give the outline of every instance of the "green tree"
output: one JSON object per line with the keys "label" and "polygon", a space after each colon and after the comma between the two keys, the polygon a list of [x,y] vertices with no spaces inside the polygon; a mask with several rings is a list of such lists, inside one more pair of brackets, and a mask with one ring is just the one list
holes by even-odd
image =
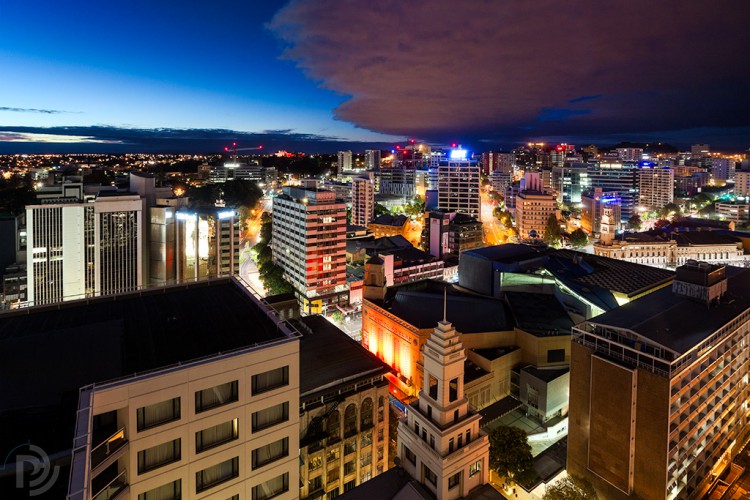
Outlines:
{"label": "green tree", "polygon": [[512,482],[521,483],[532,481],[536,474],[533,468],[533,460],[527,434],[521,429],[508,426],[500,426],[489,433],[490,450],[489,455],[489,463],[490,469],[494,470],[501,476]]}
{"label": "green tree", "polygon": [[[560,247],[561,233],[560,226],[555,213],[551,213],[549,217],[546,224],[543,238],[544,242],[553,247]],[[521,235],[525,237],[529,235]]]}
{"label": "green tree", "polygon": [[628,227],[633,230],[635,231],[639,231],[642,227],[642,222],[641,217],[637,214],[633,214],[628,220]]}
{"label": "green tree", "polygon": [[662,209],[658,211],[660,218],[665,218],[669,217],[672,213],[676,214],[680,214],[680,210],[679,206],[674,203],[667,203]]}
{"label": "green tree", "polygon": [[377,203],[375,203],[374,210],[374,216],[377,217],[381,215],[387,214],[391,213],[390,212],[386,207],[381,204]]}
{"label": "green tree", "polygon": [[591,484],[587,479],[573,475],[570,475],[547,487],[542,500],[598,500],[598,496],[595,490]]}
{"label": "green tree", "polygon": [[270,295],[274,295],[284,293],[290,293],[294,291],[293,287],[291,285],[283,276],[283,269],[272,262],[269,262],[261,267],[259,274],[264,286]]}
{"label": "green tree", "polygon": [[576,248],[580,248],[586,246],[588,243],[588,236],[580,227],[570,234],[569,241],[572,246]]}

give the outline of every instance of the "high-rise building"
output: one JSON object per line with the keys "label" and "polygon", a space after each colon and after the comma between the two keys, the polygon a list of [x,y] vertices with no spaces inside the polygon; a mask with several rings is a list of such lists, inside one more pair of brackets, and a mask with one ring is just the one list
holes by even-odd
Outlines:
{"label": "high-rise building", "polygon": [[339,151],[338,155],[337,174],[345,171],[352,171],[352,151]]}
{"label": "high-rise building", "polygon": [[499,170],[494,170],[490,175],[490,183],[494,190],[499,193],[505,193],[505,191],[512,182],[513,181],[513,177],[511,173],[506,173]]}
{"label": "high-rise building", "polygon": [[626,222],[636,212],[639,201],[638,191],[639,187],[637,167],[635,163],[626,163],[614,160],[589,161],[588,168],[588,179],[591,188],[601,187],[604,192],[616,194],[621,200],[621,214],[622,222]]}
{"label": "high-rise building", "polygon": [[399,421],[397,452],[401,460],[401,467],[439,500],[447,500],[465,497],[473,490],[486,483],[489,466],[489,441],[487,436],[480,428],[480,415],[469,410],[468,400],[464,392],[464,365],[467,359],[463,345],[453,325],[444,317],[435,328],[425,344],[424,355],[424,378],[418,401],[412,404],[407,415]]}
{"label": "high-rise building", "polygon": [[672,284],[573,327],[570,380],[570,395],[567,467],[568,473],[585,477],[593,484],[602,499],[647,498],[677,499],[703,498],[708,489],[743,448],[748,436],[748,408],[750,404],[750,389],[748,385],[748,326],[750,318],[750,270],[695,262],[690,262],[678,268]]}
{"label": "high-rise building", "polygon": [[557,212],[557,203],[554,196],[542,188],[540,177],[538,173],[527,173],[522,183],[521,189],[516,199],[515,216],[516,227],[521,239],[532,239],[543,238],[549,217]]}
{"label": "high-rise building", "polygon": [[365,170],[376,170],[380,168],[381,158],[381,150],[365,150]]}
{"label": "high-rise building", "polygon": [[430,211],[425,218],[421,238],[422,249],[434,256],[443,259],[449,256],[458,256],[461,252],[483,246],[483,230],[482,223],[469,215],[453,212]]}
{"label": "high-rise building", "polygon": [[584,163],[565,163],[564,165],[553,167],[551,174],[551,186],[557,197],[557,202],[569,205],[581,203],[581,193],[589,186],[587,165]]}
{"label": "high-rise building", "polygon": [[416,193],[416,170],[412,168],[394,167],[380,170],[378,177],[379,179],[379,194],[393,195],[402,197],[406,200],[412,200]]}
{"label": "high-rise building", "polygon": [[176,277],[178,282],[201,280],[237,274],[239,270],[240,232],[239,216],[234,209],[222,207],[201,207],[193,210],[182,208],[175,212],[175,253]]}
{"label": "high-rise building", "polygon": [[466,159],[466,151],[454,148],[451,152],[450,159],[438,166],[438,210],[446,212],[459,212],[468,214],[480,220],[481,216],[480,203],[480,167],[476,162]]}
{"label": "high-rise building", "polygon": [[27,268],[28,300],[30,304],[43,304],[136,290],[144,285],[143,226],[143,200],[136,194],[103,191],[85,202],[80,195],[41,198],[40,204],[27,205],[26,209],[27,231]]}
{"label": "high-rise building", "polygon": [[355,225],[367,227],[372,222],[374,215],[374,207],[375,203],[374,198],[374,183],[371,176],[362,176],[352,180],[351,195],[352,201],[352,210],[351,223]]}
{"label": "high-rise building", "polygon": [[600,188],[594,188],[583,193],[581,201],[582,205],[581,216],[581,229],[590,234],[599,234],[601,231],[602,218],[605,208],[611,208],[611,215],[607,220],[614,226],[612,230],[617,230],[621,225],[621,201],[617,193],[606,193]]}
{"label": "high-rise building", "polygon": [[734,190],[735,196],[742,197],[750,197],[750,170],[742,170],[740,171],[736,171],[735,176],[735,181]]}
{"label": "high-rise building", "polygon": [[303,181],[302,187],[284,186],[282,195],[273,199],[272,224],[272,247],[273,261],[284,269],[284,276],[292,285],[304,313],[314,313],[324,311],[328,306],[348,303],[348,294],[346,276],[346,203],[336,199],[335,193],[319,189],[315,181]]}
{"label": "high-rise building", "polygon": [[636,162],[640,162],[643,158],[643,148],[617,148],[616,151],[618,156],[620,160],[625,161]]}
{"label": "high-rise building", "polygon": [[515,157],[513,153],[493,152],[482,153],[480,162],[483,174],[488,175],[496,171],[499,171],[505,173],[512,174],[514,170],[514,163]]}
{"label": "high-rise building", "polygon": [[640,162],[638,169],[639,205],[651,210],[657,210],[672,202],[674,198],[674,171],[669,167],[662,167],[650,162]]}
{"label": "high-rise building", "polygon": [[723,157],[715,157],[711,159],[711,175],[714,180],[719,181],[735,180],[735,171],[736,163],[733,158]]}

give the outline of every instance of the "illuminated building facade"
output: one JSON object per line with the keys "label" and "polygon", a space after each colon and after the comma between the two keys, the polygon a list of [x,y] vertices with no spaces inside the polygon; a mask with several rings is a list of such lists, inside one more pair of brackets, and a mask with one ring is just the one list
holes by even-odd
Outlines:
{"label": "illuminated building facade", "polygon": [[367,227],[373,219],[374,215],[374,183],[371,177],[364,176],[353,179],[351,187],[352,209],[351,223],[355,225]]}
{"label": "illuminated building facade", "polygon": [[438,168],[438,210],[446,212],[459,212],[468,214],[480,220],[481,216],[480,205],[480,166],[475,162],[466,158],[467,151],[459,149],[452,149],[448,160],[440,164]]}
{"label": "illuminated building facade", "polygon": [[603,212],[605,207],[612,207],[615,225],[614,228],[616,232],[620,227],[622,201],[616,192],[604,192],[602,188],[594,188],[584,192],[581,196],[581,229],[588,234],[599,234],[601,230],[601,224]]}
{"label": "illuminated building facade", "polygon": [[567,458],[567,473],[585,477],[593,484],[602,499],[646,498],[683,499],[702,498],[747,442],[750,411],[750,388],[748,384],[748,366],[750,358],[750,270],[694,262],[678,268],[672,287],[662,289],[574,327],[571,360],[569,423]]}
{"label": "illuminated building facade", "polygon": [[176,276],[178,282],[190,281],[231,275],[239,272],[240,231],[238,214],[234,209],[221,207],[207,207],[194,210],[182,209],[175,212],[176,226],[175,248],[176,260]]}
{"label": "illuminated building facade", "polygon": [[376,170],[380,168],[381,158],[381,150],[365,150],[365,170]]}
{"label": "illuminated building facade", "polygon": [[346,203],[336,199],[335,192],[318,189],[316,181],[305,181],[301,187],[285,186],[282,195],[273,198],[272,225],[272,241],[273,261],[283,268],[285,278],[292,284],[303,311],[308,314],[322,312],[328,307],[348,303],[348,291],[346,277]]}
{"label": "illuminated building facade", "polygon": [[639,195],[639,204],[644,207],[651,210],[657,210],[662,208],[666,205],[673,202],[674,198],[674,171],[668,167],[661,167],[649,162],[640,162],[638,169]]}
{"label": "illuminated building facade", "polygon": [[639,202],[638,191],[639,187],[638,180],[638,171],[635,163],[609,160],[593,161],[588,164],[588,179],[591,188],[601,187],[604,192],[616,194],[621,200],[621,222],[626,223],[631,216],[636,213]]}

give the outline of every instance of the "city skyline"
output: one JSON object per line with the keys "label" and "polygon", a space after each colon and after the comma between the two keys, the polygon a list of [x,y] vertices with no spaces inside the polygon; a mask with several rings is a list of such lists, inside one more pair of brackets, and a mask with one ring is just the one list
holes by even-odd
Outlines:
{"label": "city skyline", "polygon": [[[572,143],[666,142],[682,147],[701,141],[734,152],[747,149],[750,132],[750,99],[742,86],[750,71],[736,56],[750,48],[750,37],[740,24],[747,6],[734,1],[712,9],[705,3],[624,4],[606,7],[591,3],[565,10],[550,0],[535,6],[472,2],[418,2],[406,13],[397,3],[352,1],[345,4],[297,0],[281,4],[188,3],[178,10],[164,4],[95,6],[86,4],[9,5],[0,23],[5,36],[0,48],[0,64],[6,76],[0,84],[0,153],[71,152],[210,152],[228,140],[240,140],[243,145],[322,152],[383,147],[410,136],[432,143],[458,142],[477,150],[504,149],[531,139]],[[700,36],[706,26],[720,27]]]}

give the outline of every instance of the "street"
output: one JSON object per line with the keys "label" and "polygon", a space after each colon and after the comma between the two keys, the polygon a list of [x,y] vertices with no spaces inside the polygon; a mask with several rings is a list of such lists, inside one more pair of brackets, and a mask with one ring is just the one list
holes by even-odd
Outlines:
{"label": "street", "polygon": [[493,245],[504,244],[507,239],[505,227],[494,217],[493,212],[495,206],[487,191],[483,189],[480,191],[481,201],[481,217],[483,225],[484,236],[484,240],[487,245]]}

